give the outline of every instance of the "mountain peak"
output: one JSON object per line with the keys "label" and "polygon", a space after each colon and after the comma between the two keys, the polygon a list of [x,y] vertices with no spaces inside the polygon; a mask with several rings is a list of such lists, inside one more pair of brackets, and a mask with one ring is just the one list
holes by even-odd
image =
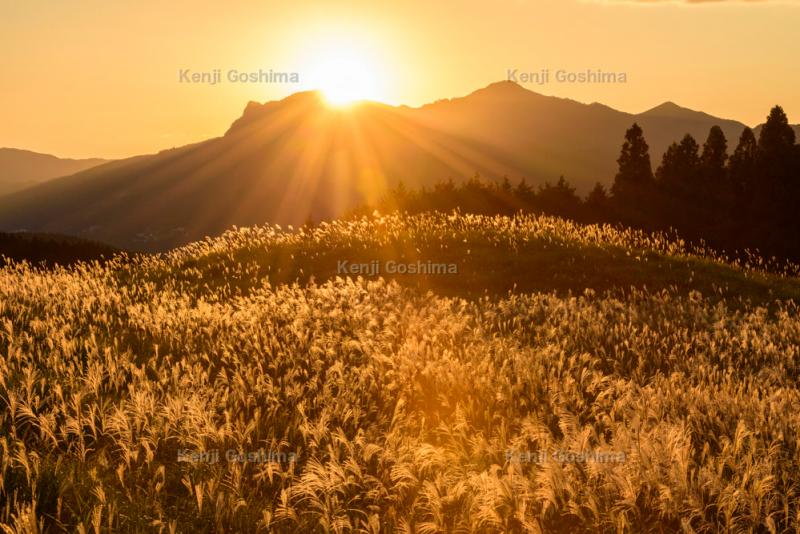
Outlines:
{"label": "mountain peak", "polygon": [[227,135],[233,131],[260,120],[268,116],[273,112],[290,108],[302,108],[312,109],[322,105],[323,99],[321,92],[316,90],[310,90],[292,94],[280,100],[268,101],[263,104],[255,101],[249,101],[246,106],[241,116],[233,122],[226,134]]}
{"label": "mountain peak", "polygon": [[522,97],[538,95],[538,94],[522,86],[518,83],[510,80],[501,80],[503,81],[494,82],[484,87],[473,92],[470,96],[479,95],[493,97],[509,98],[510,97]]}
{"label": "mountain peak", "polygon": [[708,123],[723,127],[728,127],[731,132],[738,138],[738,136],[745,125],[736,121],[713,116],[707,113],[683,107],[671,101],[668,101],[656,107],[637,115],[638,117],[658,120],[685,121],[698,124],[703,123]]}
{"label": "mountain peak", "polygon": [[688,118],[700,116],[707,116],[709,115],[679,105],[671,101],[667,101],[651,109],[640,114],[646,116],[670,117],[679,118]]}
{"label": "mountain peak", "polygon": [[317,90],[308,90],[294,93],[280,100],[266,101],[268,102],[261,103],[254,101],[249,101],[246,106],[243,115],[258,112],[271,105],[281,102],[289,103],[306,102],[322,102],[322,97],[321,92]]}
{"label": "mountain peak", "polygon": [[644,112],[643,114],[662,114],[683,112],[688,111],[693,111],[679,105],[672,101],[667,101],[655,107]]}
{"label": "mountain peak", "polygon": [[531,92],[524,88],[518,83],[514,81],[510,80],[503,80],[491,83],[483,89],[483,91],[500,92]]}

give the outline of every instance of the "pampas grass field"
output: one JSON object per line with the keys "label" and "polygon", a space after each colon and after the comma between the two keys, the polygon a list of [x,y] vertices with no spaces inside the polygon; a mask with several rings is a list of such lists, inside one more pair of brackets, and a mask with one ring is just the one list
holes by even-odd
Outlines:
{"label": "pampas grass field", "polygon": [[[270,227],[238,229],[166,254],[50,268],[12,262],[0,271],[0,523],[3,533],[112,532],[798,532],[800,508],[800,317],[797,306],[800,284],[792,270],[775,274],[756,260],[735,262],[662,236],[575,224],[549,217],[479,217],[456,215],[380,215],[298,229]],[[456,262],[458,275],[355,277],[336,273],[336,261],[386,259]]]}

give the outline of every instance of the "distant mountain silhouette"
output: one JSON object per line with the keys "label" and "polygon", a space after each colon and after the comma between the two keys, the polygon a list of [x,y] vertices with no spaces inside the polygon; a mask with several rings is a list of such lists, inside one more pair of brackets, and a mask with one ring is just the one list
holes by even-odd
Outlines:
{"label": "distant mountain silhouette", "polygon": [[531,186],[555,180],[562,174],[584,194],[597,181],[609,185],[616,171],[616,160],[626,129],[635,121],[643,127],[655,163],[671,143],[687,133],[704,140],[713,125],[721,126],[732,148],[746,125],[666,103],[641,114],[628,114],[597,103],[587,105],[572,100],[540,95],[511,82],[497,82],[464,97],[442,100],[417,108],[367,102],[346,111],[328,108],[316,92],[297,93],[284,99],[263,104],[251,102],[223,136],[192,145],[118,161],[55,180],[0,199],[0,230],[25,229],[73,234],[130,249],[160,250],[218,233],[231,226],[269,222],[296,225],[308,220],[339,215],[352,206],[376,200],[400,181],[417,189],[450,177],[459,182],[477,173],[493,181],[505,175],[516,181],[525,176]]}
{"label": "distant mountain silhouette", "polygon": [[700,121],[715,120],[719,119],[703,112],[696,111],[682,107],[670,101],[662,104],[640,114],[639,115],[643,117],[656,117]]}
{"label": "distant mountain silhouette", "polygon": [[13,148],[0,148],[0,195],[11,193],[43,182],[53,178],[69,175],[91,168],[106,162],[106,160],[96,158],[88,159],[63,159],[51,155]]}

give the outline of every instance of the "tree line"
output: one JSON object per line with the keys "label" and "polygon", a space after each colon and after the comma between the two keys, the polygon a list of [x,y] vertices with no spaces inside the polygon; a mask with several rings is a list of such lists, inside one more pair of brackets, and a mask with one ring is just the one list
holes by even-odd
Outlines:
{"label": "tree line", "polygon": [[749,128],[744,129],[731,155],[728,149],[728,141],[720,127],[713,126],[702,146],[689,134],[668,147],[659,166],[654,171],[643,129],[636,123],[627,130],[618,161],[618,171],[609,191],[599,182],[583,199],[563,176],[557,181],[533,188],[524,179],[513,185],[506,176],[501,182],[483,181],[479,175],[459,184],[450,179],[420,190],[411,191],[401,183],[386,195],[379,207],[385,210],[399,209],[410,212],[460,209],[466,212],[484,214],[512,214],[520,211],[550,214],[588,223],[615,223],[647,230],[675,230],[688,241],[703,241],[718,250],[733,253],[747,249],[766,256],[800,261],[800,145],[796,144],[795,134],[782,108],[776,105],[771,111],[758,136]]}
{"label": "tree line", "polygon": [[57,265],[66,266],[73,265],[79,262],[90,262],[97,261],[103,263],[113,257],[121,251],[109,245],[70,236],[53,234],[19,232],[21,233],[0,233],[0,268],[12,260],[16,262],[26,261],[36,266],[43,265],[50,267]]}

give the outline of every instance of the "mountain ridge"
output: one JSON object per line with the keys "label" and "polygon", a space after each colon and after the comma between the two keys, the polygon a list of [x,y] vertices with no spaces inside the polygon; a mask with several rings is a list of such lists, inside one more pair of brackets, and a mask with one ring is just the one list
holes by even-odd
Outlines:
{"label": "mountain ridge", "polygon": [[616,160],[626,130],[634,121],[643,126],[655,167],[669,144],[690,133],[702,144],[712,125],[721,126],[732,149],[746,125],[673,105],[654,113],[628,114],[598,103],[589,104],[540,94],[511,82],[497,82],[464,96],[441,100],[414,108],[365,101],[345,110],[328,107],[318,91],[306,91],[266,103],[249,102],[223,136],[145,156],[133,156],[0,198],[0,230],[25,230],[65,233],[106,242],[127,249],[162,250],[220,233],[232,225],[243,226],[265,223],[295,224],[337,216],[358,205],[376,200],[401,181],[413,188],[428,187],[444,179],[464,180],[477,173],[490,180],[526,178],[533,186],[564,176],[584,194],[598,181],[609,186],[616,171]]}
{"label": "mountain ridge", "polygon": [[0,196],[18,191],[28,187],[33,186],[51,179],[76,173],[111,161],[100,158],[88,158],[82,159],[62,158],[49,154],[41,153],[30,150],[10,147],[0,147]]}

